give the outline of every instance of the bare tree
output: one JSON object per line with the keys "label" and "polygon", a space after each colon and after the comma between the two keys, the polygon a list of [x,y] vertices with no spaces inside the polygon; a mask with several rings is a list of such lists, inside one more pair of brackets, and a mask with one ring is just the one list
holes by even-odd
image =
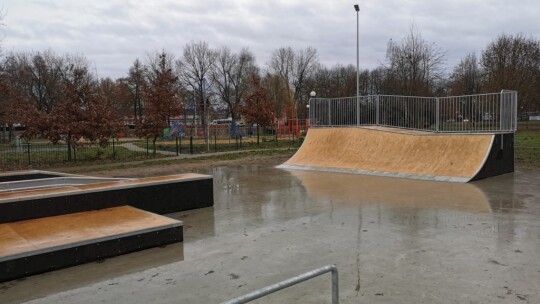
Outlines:
{"label": "bare tree", "polygon": [[318,57],[316,49],[310,47],[294,52],[291,47],[283,47],[274,51],[270,62],[270,70],[273,74],[278,75],[283,82],[289,95],[289,99],[284,102],[288,102],[297,119],[299,109],[303,109],[308,99],[308,88],[306,87],[308,80],[317,69],[318,65]]}
{"label": "bare tree", "polygon": [[540,111],[540,40],[533,38],[527,38],[521,34],[515,35],[507,35],[503,34],[490,44],[482,53],[481,65],[485,73],[485,82],[484,89],[487,91],[499,91],[503,89],[517,90],[519,93],[519,99],[518,109],[520,112],[525,111]]}
{"label": "bare tree", "polygon": [[474,52],[466,55],[454,69],[450,77],[450,88],[453,95],[467,95],[476,94],[480,93],[481,89],[482,81],[482,73],[478,64],[478,61]]}
{"label": "bare tree", "polygon": [[10,53],[6,58],[4,65],[6,74],[13,89],[17,90],[27,98],[33,101],[38,109],[46,111],[48,113],[52,111],[61,91],[61,74],[64,67],[64,58],[58,56],[51,51],[46,52],[28,53]]}
{"label": "bare tree", "polygon": [[403,39],[400,43],[390,41],[387,48],[386,78],[388,93],[410,95],[432,95],[436,89],[437,83],[443,79],[443,65],[445,61],[445,52],[434,43],[430,43],[424,40],[415,25],[412,23],[408,36]]}
{"label": "bare tree", "polygon": [[306,110],[305,106],[307,102],[309,94],[308,89],[306,86],[308,80],[318,67],[318,57],[316,49],[308,46],[306,49],[302,49],[296,52],[292,73],[294,90],[294,99],[297,119],[299,112],[303,112],[306,118]]}
{"label": "bare tree", "polygon": [[272,74],[278,76],[278,78],[285,90],[285,99],[279,100],[280,104],[278,107],[283,108],[294,108],[294,103],[291,87],[292,83],[294,64],[294,59],[295,55],[293,49],[290,47],[283,47],[274,51],[270,60],[269,69]]}
{"label": "bare tree", "polygon": [[251,75],[258,74],[258,68],[256,64],[254,55],[246,48],[242,49],[239,54],[231,53],[230,49],[224,47],[216,52],[216,59],[211,73],[213,82],[222,101],[227,105],[228,113],[234,121],[237,117],[239,107],[248,90]]}
{"label": "bare tree", "polygon": [[201,123],[206,127],[206,114],[202,109],[209,108],[209,104],[205,98],[205,91],[208,86],[205,84],[216,59],[216,52],[209,48],[208,43],[200,41],[196,43],[192,42],[188,44],[184,47],[182,59],[176,61],[177,72],[184,87],[189,88],[194,92],[197,97],[197,107],[199,111],[201,119]]}

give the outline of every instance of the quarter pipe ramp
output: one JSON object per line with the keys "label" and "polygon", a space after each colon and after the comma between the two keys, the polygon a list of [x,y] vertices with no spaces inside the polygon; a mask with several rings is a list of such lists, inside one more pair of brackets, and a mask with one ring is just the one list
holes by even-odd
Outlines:
{"label": "quarter pipe ramp", "polygon": [[513,133],[501,134],[466,134],[436,133],[379,127],[346,127],[342,128],[311,128],[303,144],[294,156],[277,168],[326,171],[387,176],[443,181],[467,182],[514,171]]}

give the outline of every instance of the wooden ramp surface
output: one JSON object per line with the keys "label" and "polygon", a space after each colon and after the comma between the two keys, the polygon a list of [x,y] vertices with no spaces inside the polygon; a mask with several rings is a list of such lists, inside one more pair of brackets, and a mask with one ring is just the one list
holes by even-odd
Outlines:
{"label": "wooden ramp surface", "polygon": [[0,262],[18,258],[70,248],[92,243],[100,242],[170,228],[182,226],[182,222],[128,206],[123,206],[105,209],[22,221],[0,224]]}
{"label": "wooden ramp surface", "polygon": [[310,129],[302,146],[293,157],[278,167],[288,169],[301,169],[340,172],[365,174],[444,181],[467,182],[474,178],[483,166],[489,154],[494,138],[494,134],[441,134],[385,128],[372,128],[351,127],[347,128],[314,128]]}

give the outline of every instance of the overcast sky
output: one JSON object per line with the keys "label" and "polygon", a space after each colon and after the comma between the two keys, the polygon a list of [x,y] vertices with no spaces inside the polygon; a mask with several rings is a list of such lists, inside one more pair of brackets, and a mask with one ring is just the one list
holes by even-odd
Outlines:
{"label": "overcast sky", "polygon": [[2,51],[39,51],[50,49],[60,54],[73,53],[86,56],[95,66],[100,77],[124,77],[135,58],[144,59],[147,53],[164,49],[180,57],[184,44],[194,41],[207,41],[211,47],[229,46],[233,51],[247,46],[255,55],[259,64],[265,67],[273,50],[282,46],[290,46],[296,49],[314,46],[318,51],[320,61],[329,66],[339,63],[356,65],[356,14],[352,4],[360,4],[360,68],[374,68],[384,61],[387,42],[390,38],[397,42],[407,35],[410,24],[414,22],[425,40],[436,43],[447,52],[447,66],[448,72],[466,54],[474,51],[479,55],[486,45],[502,33],[512,34],[519,33],[540,38],[540,0],[444,0],[371,0],[367,1],[329,0],[162,0],[91,0],[5,0],[0,3],[4,10]]}

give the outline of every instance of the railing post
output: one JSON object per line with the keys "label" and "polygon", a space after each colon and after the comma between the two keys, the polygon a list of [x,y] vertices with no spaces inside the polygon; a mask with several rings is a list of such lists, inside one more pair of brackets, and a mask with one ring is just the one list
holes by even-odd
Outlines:
{"label": "railing post", "polygon": [[339,286],[338,271],[336,267],[334,265],[331,269],[332,283],[332,304],[339,304]]}
{"label": "railing post", "polygon": [[379,95],[377,95],[376,98],[376,125],[380,125],[380,117],[379,119],[380,113],[380,104]]}
{"label": "railing post", "polygon": [[360,123],[360,100],[358,95],[357,94],[356,100],[356,104],[357,120],[357,124],[359,127]]}
{"label": "railing post", "polygon": [[438,97],[436,97],[436,132],[439,132],[440,130],[440,101]]}
{"label": "railing post", "polygon": [[499,131],[502,131],[503,129],[503,96],[504,90],[501,90],[500,95],[500,106],[499,113],[500,119]]}
{"label": "railing post", "polygon": [[331,101],[333,100],[329,99],[328,102],[328,126],[331,126]]}

